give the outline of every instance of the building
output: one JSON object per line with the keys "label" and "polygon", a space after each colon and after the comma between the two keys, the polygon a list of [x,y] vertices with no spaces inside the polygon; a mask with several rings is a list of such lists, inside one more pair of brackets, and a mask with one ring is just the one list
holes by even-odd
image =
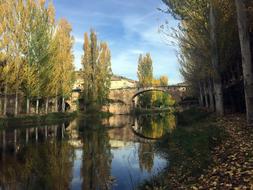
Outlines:
{"label": "building", "polygon": [[111,85],[110,89],[114,89],[127,88],[133,88],[137,86],[137,81],[132,80],[124,77],[120,76],[113,75],[111,79]]}
{"label": "building", "polygon": [[[132,80],[122,76],[113,75],[111,79],[111,84],[110,89],[114,89],[129,88],[133,88],[137,86],[137,81]],[[75,82],[73,86],[73,90],[75,91],[79,91],[82,90],[83,84],[83,80],[79,71],[76,72],[76,77]]]}

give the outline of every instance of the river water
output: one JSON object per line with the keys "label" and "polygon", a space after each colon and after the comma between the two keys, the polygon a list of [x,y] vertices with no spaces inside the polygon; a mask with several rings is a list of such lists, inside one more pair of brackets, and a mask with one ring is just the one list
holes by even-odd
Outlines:
{"label": "river water", "polygon": [[168,114],[158,115],[145,115],[137,117],[125,116],[115,116],[105,119],[99,119],[95,117],[83,118],[77,118],[71,122],[61,123],[57,125],[35,126],[31,126],[27,128],[19,126],[6,128],[0,132],[0,148],[1,152],[0,169],[0,189],[50,189],[55,190],[60,189],[85,190],[110,189],[121,190],[136,189],[138,185],[149,179],[160,171],[169,164],[155,149],[155,142],[168,132],[172,132],[175,127],[175,116]]}

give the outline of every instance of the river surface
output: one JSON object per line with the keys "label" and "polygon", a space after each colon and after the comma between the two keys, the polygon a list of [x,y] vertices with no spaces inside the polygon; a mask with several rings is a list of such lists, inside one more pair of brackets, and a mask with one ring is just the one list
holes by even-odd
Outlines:
{"label": "river surface", "polygon": [[6,128],[5,130],[0,131],[0,148],[1,152],[0,169],[0,189],[50,189],[55,190],[59,189],[86,190],[110,189],[121,190],[136,189],[144,180],[148,180],[169,164],[155,149],[155,142],[168,132],[172,132],[175,127],[175,118],[173,115],[166,114],[162,115],[148,115],[139,117],[121,116],[115,116],[105,119],[98,119],[94,116],[87,119],[79,118],[67,123],[59,123],[58,125],[36,126],[32,126],[28,128],[18,126]]}

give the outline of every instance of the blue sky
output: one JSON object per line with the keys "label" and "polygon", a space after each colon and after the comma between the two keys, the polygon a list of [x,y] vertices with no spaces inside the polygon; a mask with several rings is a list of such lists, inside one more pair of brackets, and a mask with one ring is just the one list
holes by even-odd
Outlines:
{"label": "blue sky", "polygon": [[114,74],[121,75],[133,79],[137,79],[137,63],[139,54],[142,53],[150,52],[153,59],[153,64],[154,76],[158,77],[162,75],[168,75],[170,84],[174,83],[181,82],[182,78],[179,73],[179,66],[177,62],[176,51],[177,46],[168,45],[162,36],[158,32],[158,27],[167,20],[171,27],[176,27],[178,23],[169,15],[167,15],[157,10],[157,8],[165,8],[161,0],[53,0],[56,10],[56,18],[65,18],[71,23],[73,30],[73,34],[75,38],[74,52],[75,58],[75,65],[76,69],[81,68],[81,57],[83,53],[82,47],[84,32],[88,31],[92,28],[95,29],[98,34],[99,39],[103,41],[107,41],[111,50],[112,56],[112,69]]}

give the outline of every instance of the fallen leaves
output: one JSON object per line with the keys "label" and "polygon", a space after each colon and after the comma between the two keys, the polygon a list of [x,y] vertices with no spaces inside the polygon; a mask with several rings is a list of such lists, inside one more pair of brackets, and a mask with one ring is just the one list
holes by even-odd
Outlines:
{"label": "fallen leaves", "polygon": [[204,173],[204,174],[200,176],[194,184],[195,185],[191,185],[191,189],[243,189],[253,189],[253,128],[246,128],[246,122],[243,116],[237,116],[231,115],[220,119],[217,123],[217,125],[224,128],[228,134],[228,137],[217,147],[212,151],[213,162]]}

